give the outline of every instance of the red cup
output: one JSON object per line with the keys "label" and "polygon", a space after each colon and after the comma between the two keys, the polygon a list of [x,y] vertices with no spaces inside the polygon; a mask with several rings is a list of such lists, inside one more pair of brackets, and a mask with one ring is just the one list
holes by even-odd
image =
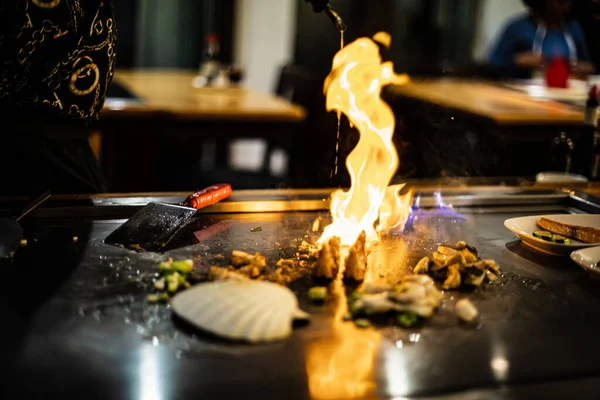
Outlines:
{"label": "red cup", "polygon": [[545,78],[547,86],[553,88],[568,88],[568,84],[570,73],[570,68],[568,60],[560,57],[554,57],[549,63],[546,67],[545,72]]}

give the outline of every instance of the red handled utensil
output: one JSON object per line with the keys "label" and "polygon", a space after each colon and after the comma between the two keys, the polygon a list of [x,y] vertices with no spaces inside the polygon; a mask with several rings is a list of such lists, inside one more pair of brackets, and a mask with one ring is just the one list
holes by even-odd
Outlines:
{"label": "red handled utensil", "polygon": [[108,244],[129,248],[136,250],[157,251],[164,249],[169,241],[182,226],[194,215],[197,210],[217,203],[229,197],[233,193],[230,184],[217,184],[191,194],[179,205],[152,202],[145,206],[107,237],[104,242]]}

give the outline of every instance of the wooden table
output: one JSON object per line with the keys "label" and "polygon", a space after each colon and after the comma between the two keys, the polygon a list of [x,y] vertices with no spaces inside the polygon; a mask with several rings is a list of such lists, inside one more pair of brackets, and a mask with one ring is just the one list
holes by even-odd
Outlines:
{"label": "wooden table", "polygon": [[192,83],[196,75],[196,71],[158,70],[142,70],[132,71],[118,70],[115,75],[115,82],[122,86],[141,99],[143,103],[116,101],[108,101],[102,112],[102,118],[130,117],[140,113],[157,113],[166,114],[172,118],[183,120],[240,121],[249,121],[298,122],[304,119],[305,113],[302,108],[272,95],[253,91],[243,88],[232,88],[218,89],[193,87]]}
{"label": "wooden table", "polygon": [[422,101],[489,119],[500,125],[538,125],[542,124],[555,125],[579,125],[583,123],[584,117],[583,110],[566,104],[550,101],[537,100],[524,93],[519,92],[490,83],[475,81],[467,81],[447,79],[416,81],[406,85],[390,87],[389,91],[395,95]]}
{"label": "wooden table", "polygon": [[[240,88],[213,89],[209,88],[196,88],[192,86],[197,71],[149,70],[124,71],[120,70],[115,73],[115,82],[134,95],[134,99],[108,99],[101,114],[102,148],[101,159],[110,190],[119,192],[193,189],[216,177],[217,172],[227,171],[228,143],[232,140],[240,138],[257,138],[267,140],[267,149],[263,162],[262,174],[268,177],[269,158],[274,147],[289,148],[293,134],[305,117],[304,109],[276,96]],[[203,162],[203,168],[198,168],[202,157],[204,161],[214,158],[212,163]]]}
{"label": "wooden table", "polygon": [[389,87],[386,93],[398,119],[396,136],[398,144],[408,143],[411,150],[401,161],[401,168],[412,168],[413,175],[422,178],[441,176],[533,176],[540,171],[557,170],[557,153],[553,143],[564,133],[574,144],[571,171],[587,175],[591,167],[593,137],[584,125],[584,110],[580,107],[552,101],[545,101],[531,97],[524,93],[489,82],[443,78],[441,79],[416,80],[404,86]]}

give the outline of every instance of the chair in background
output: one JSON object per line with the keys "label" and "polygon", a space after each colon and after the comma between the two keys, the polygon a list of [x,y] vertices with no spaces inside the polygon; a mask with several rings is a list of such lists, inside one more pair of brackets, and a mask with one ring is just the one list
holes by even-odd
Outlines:
{"label": "chair in background", "polygon": [[[188,181],[194,181],[198,186],[207,185],[216,182],[227,182],[237,189],[254,189],[275,188],[289,186],[296,187],[293,177],[297,172],[293,167],[303,163],[299,160],[300,154],[295,147],[302,146],[306,130],[306,120],[282,135],[265,136],[253,138],[251,133],[243,138],[217,139],[210,141],[205,141],[203,155],[203,159],[218,158],[221,162],[219,167],[202,166],[202,160],[198,163],[193,179],[189,177],[182,178]],[[285,66],[281,68],[275,91],[276,95],[305,108],[310,119],[310,110],[316,94],[321,92],[320,84],[306,71],[294,66]],[[287,156],[287,173],[283,176],[275,175],[272,167],[272,161],[277,153],[282,150]],[[245,151],[249,151],[248,157],[238,157]],[[252,171],[245,168],[250,164],[259,164],[253,166]],[[244,143],[242,139],[250,139],[250,143]],[[225,159],[231,160],[225,166]],[[172,182],[181,186],[181,182]],[[260,141],[265,144],[260,147]],[[260,157],[261,161],[254,158]]]}
{"label": "chair in background", "polygon": [[325,97],[323,93],[323,87],[324,77],[319,77],[307,69],[296,65],[285,65],[281,70],[279,82],[276,89],[276,94],[295,104],[302,106],[307,114],[305,121],[300,125],[293,139],[289,154],[289,172],[286,184],[293,187],[326,187],[331,185],[331,178],[330,174],[334,166],[336,141],[337,119],[334,113],[327,113],[325,106]]}

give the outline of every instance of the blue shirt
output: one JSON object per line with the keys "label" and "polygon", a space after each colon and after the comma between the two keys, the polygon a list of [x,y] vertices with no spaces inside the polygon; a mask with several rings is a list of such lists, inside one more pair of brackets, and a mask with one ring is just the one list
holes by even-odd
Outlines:
{"label": "blue shirt", "polygon": [[[512,20],[504,27],[503,31],[490,56],[490,63],[493,67],[502,68],[510,68],[514,67],[514,56],[518,53],[533,51],[538,25],[536,21],[529,15],[522,15]],[[590,57],[582,29],[578,23],[574,20],[569,22],[564,30],[547,30],[541,46],[542,56],[545,58],[550,59],[555,57],[570,58],[571,54],[566,33],[569,32],[573,40],[576,51],[577,60],[589,61]]]}

